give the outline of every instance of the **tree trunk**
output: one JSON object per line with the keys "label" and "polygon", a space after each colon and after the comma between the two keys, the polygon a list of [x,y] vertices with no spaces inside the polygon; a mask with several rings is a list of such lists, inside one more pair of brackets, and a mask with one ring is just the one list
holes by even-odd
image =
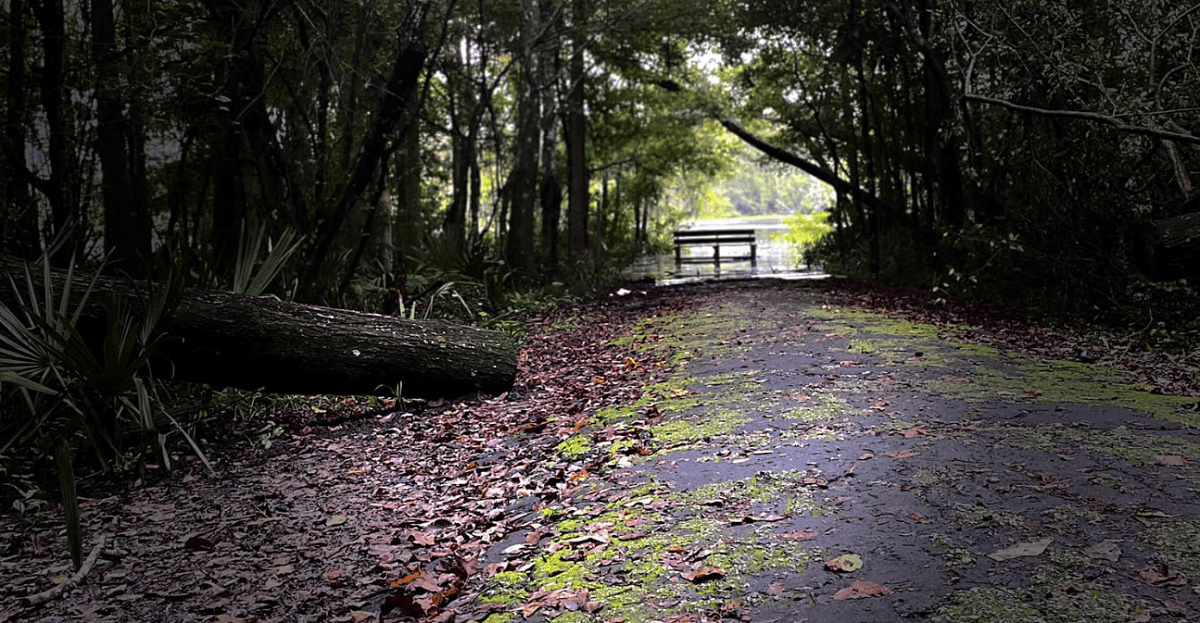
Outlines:
{"label": "tree trunk", "polygon": [[539,66],[541,81],[542,114],[541,125],[542,144],[541,149],[541,167],[540,198],[542,218],[542,252],[545,271],[557,271],[559,229],[561,217],[562,189],[559,179],[558,160],[558,136],[557,132],[558,102],[557,91],[558,47],[548,45],[541,55]]}
{"label": "tree trunk", "polygon": [[[468,179],[469,175],[468,152],[469,145],[460,120],[471,115],[473,111],[465,110],[458,105],[456,94],[457,86],[451,82],[447,89],[447,113],[450,119],[451,165],[451,200],[444,215],[442,229],[451,244],[460,248],[465,239],[465,225],[468,196]],[[448,70],[448,81],[453,79],[449,77],[452,72]]]}
{"label": "tree trunk", "polygon": [[377,108],[373,113],[371,126],[356,156],[349,176],[342,188],[331,211],[317,223],[307,268],[304,274],[302,287],[308,296],[314,296],[319,285],[319,276],[336,237],[352,208],[379,172],[379,164],[389,152],[391,139],[403,141],[407,133],[412,131],[418,120],[409,113],[414,110],[412,102],[418,96],[417,88],[428,54],[422,39],[428,5],[422,3],[408,19],[411,29],[400,33],[401,40],[386,84],[382,84],[382,96]]}
{"label": "tree trunk", "polygon": [[586,158],[585,71],[583,47],[587,37],[581,25],[587,15],[586,0],[574,0],[573,7],[575,33],[572,39],[572,54],[569,65],[569,90],[567,96],[567,120],[565,132],[569,173],[568,192],[568,248],[571,257],[579,257],[586,253],[588,242],[588,214],[590,181]]}
{"label": "tree trunk", "polygon": [[540,22],[536,0],[523,0],[519,57],[520,67],[516,137],[516,162],[509,183],[511,201],[506,252],[506,260],[520,278],[532,276],[536,259],[534,253],[535,209],[537,203],[539,131],[540,127],[539,100],[536,88],[537,77],[534,41]]}
{"label": "tree trunk", "polygon": [[[79,176],[75,174],[72,133],[65,102],[66,81],[65,60],[66,32],[64,6],[62,0],[47,0],[32,6],[42,30],[43,65],[41,73],[41,100],[46,121],[49,147],[50,176],[44,183],[38,183],[37,187],[45,196],[50,208],[55,236],[61,235],[80,223],[75,223],[76,209],[75,192],[79,187]],[[75,230],[54,260],[62,264],[75,253],[80,234]]]}
{"label": "tree trunk", "polygon": [[25,78],[26,68],[26,4],[21,0],[10,0],[8,42],[10,48],[6,89],[6,101],[3,160],[6,210],[0,215],[0,244],[11,250],[24,256],[33,256],[37,250],[37,213],[32,204],[29,181],[31,177],[25,156],[26,138]]}
{"label": "tree trunk", "polygon": [[92,54],[96,69],[95,75],[97,112],[96,144],[102,175],[102,187],[105,251],[110,253],[117,269],[137,272],[139,268],[134,206],[130,204],[133,194],[127,147],[128,126],[125,114],[125,102],[122,96],[123,74],[118,56],[113,0],[93,0],[91,4],[92,20]]}
{"label": "tree trunk", "polygon": [[[419,321],[212,291],[184,290],[169,332],[180,339],[168,345],[164,353],[171,365],[156,365],[155,372],[162,378],[278,393],[364,395],[388,394],[401,384],[401,396],[413,398],[453,397],[475,392],[499,393],[510,389],[516,374],[517,344],[505,334],[439,321]],[[89,299],[80,326],[103,326],[106,301],[116,294],[130,303],[136,314],[139,308],[134,284],[121,279],[101,278]],[[0,256],[0,269],[15,275],[23,274],[22,262],[10,256]],[[13,296],[6,283],[0,287],[0,302],[13,305]],[[83,292],[87,280],[77,275],[75,292]],[[55,271],[55,277],[61,281],[65,272]]]}
{"label": "tree trunk", "polygon": [[1195,280],[1200,279],[1200,212],[1193,212],[1174,217],[1148,222],[1142,226],[1132,243],[1134,261],[1148,278],[1159,281],[1187,278]]}
{"label": "tree trunk", "polygon": [[413,120],[398,149],[395,168],[396,192],[394,205],[395,213],[393,222],[392,239],[395,251],[393,268],[406,273],[406,258],[414,253],[421,240],[424,229],[421,189],[422,166],[421,159],[420,132],[421,128],[417,116],[417,102],[415,98],[410,104],[409,114]]}

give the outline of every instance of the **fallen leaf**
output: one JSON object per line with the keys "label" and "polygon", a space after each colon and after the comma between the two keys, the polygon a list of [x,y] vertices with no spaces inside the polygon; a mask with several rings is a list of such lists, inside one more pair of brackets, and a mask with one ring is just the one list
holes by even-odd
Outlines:
{"label": "fallen leaf", "polygon": [[1188,614],[1189,610],[1187,602],[1171,599],[1159,599],[1168,613],[1173,615],[1180,616]]}
{"label": "fallen leaf", "polygon": [[566,543],[576,546],[581,545],[585,545],[590,543],[597,544],[607,544],[609,541],[608,537],[602,534],[590,534],[572,538],[567,540]]}
{"label": "fallen leaf", "polygon": [[719,568],[706,565],[700,565],[695,569],[681,573],[681,577],[693,583],[700,583],[709,580],[719,579],[725,576],[725,571]]}
{"label": "fallen leaf", "polygon": [[1004,561],[1020,557],[1032,557],[1041,555],[1053,540],[1050,538],[1045,538],[1021,543],[986,555],[996,561]]}
{"label": "fallen leaf", "polygon": [[419,589],[429,593],[438,593],[442,591],[443,587],[436,581],[428,575],[422,575],[409,584],[410,589],[415,590]]}
{"label": "fallen leaf", "polygon": [[1159,510],[1144,510],[1136,513],[1133,518],[1137,521],[1148,527],[1152,527],[1156,525],[1155,519],[1168,519],[1172,516]]}
{"label": "fallen leaf", "polygon": [[785,539],[794,540],[805,540],[813,538],[819,535],[820,533],[810,529],[805,529],[805,530],[782,533],[780,536]]}
{"label": "fallen leaf", "polygon": [[921,453],[909,449],[905,449],[895,452],[884,453],[887,456],[897,459],[901,459],[910,458],[918,455]]}
{"label": "fallen leaf", "polygon": [[194,536],[187,539],[184,544],[184,549],[191,551],[210,551],[215,548],[215,544],[209,539],[199,536]]}
{"label": "fallen leaf", "polygon": [[785,520],[787,517],[771,514],[764,514],[762,515],[744,515],[734,516],[730,518],[730,525],[737,525],[758,522],[772,522]]}
{"label": "fallen leaf", "polygon": [[391,588],[395,588],[409,584],[418,579],[422,574],[418,571],[397,579],[390,583]]}
{"label": "fallen leaf", "polygon": [[1110,540],[1106,540],[1101,542],[1092,544],[1084,548],[1083,552],[1091,558],[1107,560],[1111,562],[1118,562],[1121,552],[1120,548],[1117,541]]}
{"label": "fallen leaf", "polygon": [[1189,463],[1185,457],[1181,455],[1159,455],[1155,457],[1156,464],[1161,466],[1180,467],[1185,467],[1189,466]]}
{"label": "fallen leaf", "polygon": [[1168,569],[1164,564],[1158,568],[1148,567],[1139,572],[1138,579],[1147,584],[1156,587],[1179,586],[1184,586],[1188,584],[1189,580],[1179,572]]}
{"label": "fallen leaf", "polygon": [[346,523],[347,519],[347,515],[335,515],[327,518],[325,522],[326,527],[330,527],[337,526]]}
{"label": "fallen leaf", "polygon": [[839,590],[833,596],[833,600],[839,600],[858,599],[888,595],[893,591],[889,587],[871,582],[863,581],[856,581],[850,586]]}
{"label": "fallen leaf", "polygon": [[926,427],[922,426],[915,426],[903,430],[899,433],[906,438],[912,438],[922,434],[928,434]]}
{"label": "fallen leaf", "polygon": [[774,582],[767,588],[767,593],[773,596],[778,596],[783,594],[786,590],[785,586],[778,582]]}
{"label": "fallen leaf", "polygon": [[350,613],[351,620],[355,623],[362,623],[370,620],[376,617],[374,613],[366,611],[359,611],[357,610]]}
{"label": "fallen leaf", "polygon": [[435,539],[434,535],[414,530],[410,530],[408,534],[414,543],[421,545],[432,545],[435,543]]}
{"label": "fallen leaf", "polygon": [[833,559],[825,562],[825,569],[832,572],[847,573],[859,570],[863,567],[863,562],[861,556],[854,554],[845,554]]}

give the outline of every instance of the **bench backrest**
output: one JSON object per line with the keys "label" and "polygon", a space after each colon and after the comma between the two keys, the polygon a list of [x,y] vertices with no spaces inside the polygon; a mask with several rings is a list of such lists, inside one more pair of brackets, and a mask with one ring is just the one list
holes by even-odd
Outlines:
{"label": "bench backrest", "polygon": [[674,240],[677,245],[686,244],[718,244],[722,243],[739,244],[752,243],[756,242],[754,229],[711,229],[709,230],[683,230],[674,232]]}

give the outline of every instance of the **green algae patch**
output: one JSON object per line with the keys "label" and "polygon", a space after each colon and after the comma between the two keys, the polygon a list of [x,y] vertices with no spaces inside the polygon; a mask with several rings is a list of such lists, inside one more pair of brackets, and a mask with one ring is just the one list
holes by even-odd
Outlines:
{"label": "green algae patch", "polygon": [[559,443],[555,448],[555,452],[567,459],[574,460],[581,458],[589,453],[592,449],[592,445],[588,437],[583,434],[576,434]]}
{"label": "green algae patch", "polygon": [[[818,558],[818,552],[789,543],[763,539],[749,544],[743,543],[731,544],[709,556],[706,563],[724,570],[729,575],[739,578],[744,575],[759,575],[772,572],[803,573],[809,563]],[[718,583],[714,583],[713,588],[722,588]]]}
{"label": "green algae patch", "polygon": [[[571,518],[557,522],[555,535],[520,572],[497,573],[480,599],[505,606],[513,613],[536,592],[560,589],[587,590],[589,598],[604,606],[597,616],[581,612],[559,613],[552,621],[599,621],[619,618],[632,622],[663,621],[676,614],[703,612],[746,594],[753,580],[772,573],[783,576],[803,571],[818,553],[774,534],[775,523],[746,520],[752,515],[760,518],[791,507],[797,512],[818,506],[804,480],[815,475],[802,472],[762,472],[744,480],[708,484],[697,490],[673,493],[664,484],[651,481],[612,500],[573,511]],[[683,573],[698,564],[719,568],[722,573],[704,582],[689,581]]]}
{"label": "green algae patch", "polygon": [[562,588],[593,588],[599,585],[593,579],[595,570],[591,564],[581,564],[575,560],[563,558],[576,555],[575,551],[571,549],[562,549],[539,559],[531,570],[531,583],[541,589],[550,590]]}
{"label": "green algae patch", "polygon": [[1026,524],[1025,520],[1018,514],[1010,511],[995,510],[977,506],[967,505],[957,505],[949,512],[949,518],[952,523],[963,527],[986,528],[1000,527],[1014,529],[1023,528]]}
{"label": "green algae patch", "polygon": [[638,416],[640,411],[638,407],[627,405],[620,405],[622,406],[606,407],[599,410],[589,419],[594,423],[600,426],[604,426],[613,423],[626,421],[634,419]]}
{"label": "green algae patch", "polygon": [[796,471],[774,472],[764,471],[745,479],[730,481],[713,482],[688,492],[682,492],[676,495],[683,506],[696,514],[716,515],[724,519],[748,515],[781,513],[791,516],[807,516],[818,517],[823,514],[822,505],[814,496],[811,488],[825,481],[818,472],[802,472]]}
{"label": "green algae patch", "polygon": [[[1012,589],[990,588],[974,588],[954,593],[946,604],[937,610],[928,620],[932,623],[1023,623],[1029,621],[1052,623],[1125,623],[1136,620],[1148,620],[1148,605],[1125,595],[1114,593],[1110,587],[1085,579],[1088,570],[1095,568],[1096,562],[1081,552],[1052,545],[1039,558],[1042,562],[1030,574],[1030,587]],[[1069,591],[1061,588],[1071,586]]]}
{"label": "green algae patch", "polygon": [[741,334],[745,331],[772,327],[769,322],[746,317],[743,309],[731,302],[707,303],[694,309],[675,314],[643,319],[634,325],[630,335],[615,339],[611,344],[632,349],[637,353],[653,357],[672,367],[682,366],[699,354],[707,356],[718,356],[745,349],[737,343]]}
{"label": "green algae patch", "polygon": [[826,333],[847,338],[847,352],[882,358],[890,361],[927,366],[943,366],[964,358],[992,358],[999,354],[996,349],[978,345],[947,335],[947,329],[960,330],[966,327],[940,327],[930,324],[895,319],[883,313],[823,306],[809,311],[810,316],[828,321],[816,327]]}
{"label": "green algae patch", "polygon": [[1137,539],[1147,547],[1156,551],[1159,557],[1167,563],[1169,569],[1180,572],[1185,576],[1191,578],[1200,578],[1200,518],[1193,517],[1170,521],[1140,534]]}
{"label": "green algae patch", "polygon": [[529,579],[527,574],[513,571],[497,573],[490,579],[487,586],[480,595],[480,601],[507,606],[516,606],[525,602],[530,593],[528,586]]}
{"label": "green algae patch", "polygon": [[669,449],[723,435],[729,435],[750,421],[749,416],[743,413],[726,409],[715,409],[686,418],[663,422],[650,428],[656,441]]}
{"label": "green algae patch", "polygon": [[807,395],[801,406],[786,411],[783,416],[788,419],[804,423],[813,423],[824,422],[850,415],[856,411],[849,406],[847,401],[829,392],[821,391]]}
{"label": "green algae patch", "polygon": [[[1095,430],[1081,427],[1061,425],[1047,425],[1035,427],[996,427],[989,429],[1002,436],[1000,444],[1009,447],[1052,452],[1067,450],[1076,445],[1088,454],[1120,458],[1142,467],[1158,466],[1170,469],[1173,474],[1194,483],[1200,483],[1200,443],[1172,435],[1133,431],[1123,426],[1105,430]],[[1184,461],[1172,460],[1172,457],[1182,457]]]}
{"label": "green algae patch", "polygon": [[974,588],[952,594],[950,603],[937,610],[928,620],[932,623],[1025,623],[1033,621],[1045,623],[1126,623],[1141,619],[1150,612],[1145,604],[1089,584],[1089,588],[1072,593],[1057,595],[1047,590],[1022,590],[987,588]]}
{"label": "green algae patch", "polygon": [[975,344],[947,335],[947,330],[932,325],[892,319],[881,313],[823,307],[809,311],[813,317],[830,320],[819,328],[846,337],[849,351],[909,364],[935,368],[950,367],[957,371],[941,378],[918,380],[918,387],[930,392],[971,401],[984,402],[997,400],[1049,404],[1090,404],[1121,407],[1162,420],[1200,428],[1200,414],[1183,410],[1196,402],[1195,397],[1156,394],[1139,384],[1130,373],[1097,365],[1068,361],[1038,361],[1013,353],[1002,353],[994,348]]}
{"label": "green algae patch", "polygon": [[1064,361],[1034,362],[1013,359],[1012,363],[999,367],[968,364],[968,373],[918,382],[919,387],[927,391],[972,402],[1004,401],[1049,404],[1072,404],[1120,407],[1166,421],[1194,427],[1200,425],[1200,414],[1183,412],[1183,407],[1195,404],[1195,397],[1161,395],[1141,390],[1130,374],[1101,366]]}
{"label": "green algae patch", "polygon": [[644,387],[638,399],[629,405],[609,407],[598,410],[591,419],[596,425],[603,426],[624,421],[630,421],[652,414],[670,416],[692,412],[702,408],[716,409],[723,406],[759,402],[752,398],[764,393],[761,382],[753,379],[753,373],[744,373],[704,376],[692,376],[677,372],[667,379]]}
{"label": "green algae patch", "polygon": [[1091,509],[1072,505],[1062,505],[1044,511],[1043,514],[1053,521],[1060,522],[1067,520],[1077,520],[1090,525],[1096,525],[1104,523],[1106,519],[1102,513]]}
{"label": "green algae patch", "polygon": [[929,537],[933,544],[937,547],[942,550],[942,557],[945,564],[942,568],[945,571],[953,571],[973,567],[977,564],[977,559],[968,549],[957,547],[949,536],[941,534],[934,534]]}

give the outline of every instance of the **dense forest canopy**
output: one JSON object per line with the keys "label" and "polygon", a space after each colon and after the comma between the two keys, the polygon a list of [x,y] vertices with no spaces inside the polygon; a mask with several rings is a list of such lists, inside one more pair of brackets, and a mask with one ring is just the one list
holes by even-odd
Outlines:
{"label": "dense forest canopy", "polygon": [[227,283],[236,269],[239,241],[257,230],[276,242],[291,232],[302,244],[282,268],[277,292],[303,300],[375,310],[378,291],[398,278],[475,284],[488,298],[504,288],[556,281],[586,282],[659,243],[676,221],[701,215],[829,210],[833,232],[819,248],[828,270],[1026,304],[1053,302],[1075,310],[1128,305],[1147,285],[1135,265],[1159,279],[1196,278],[1200,225],[1193,196],[1200,123],[1200,5],[1161,0],[970,2],[955,0],[508,0],[248,0],[177,0],[166,2],[7,0],[4,4],[0,243],[6,252],[32,259],[53,241],[55,264],[108,256],[111,270],[151,274],[164,265],[186,265],[189,278],[204,286]]}

